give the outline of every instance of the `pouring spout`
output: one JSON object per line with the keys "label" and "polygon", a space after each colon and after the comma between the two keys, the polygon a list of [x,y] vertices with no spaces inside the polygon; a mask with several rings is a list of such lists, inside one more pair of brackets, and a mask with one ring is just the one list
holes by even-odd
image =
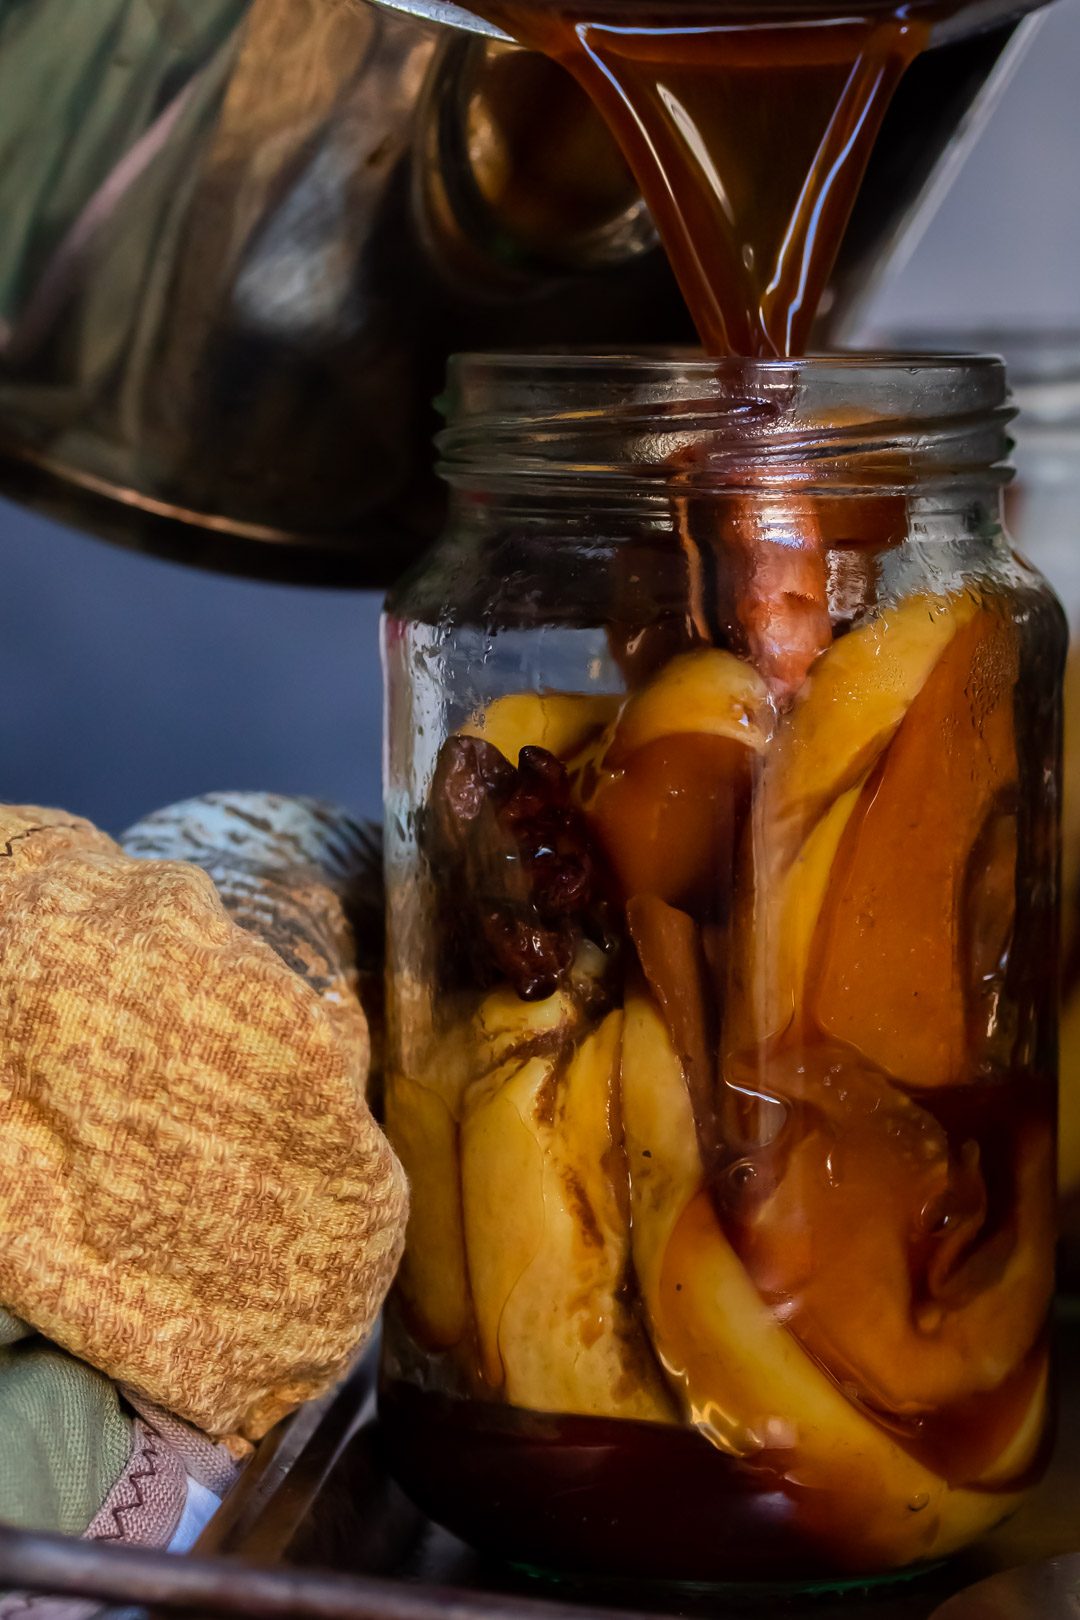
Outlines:
{"label": "pouring spout", "polygon": [[[382,7],[443,26],[509,43],[511,37],[496,26],[463,7],[455,4],[450,0],[375,0]],[[356,4],[365,4],[367,0],[356,0]]]}

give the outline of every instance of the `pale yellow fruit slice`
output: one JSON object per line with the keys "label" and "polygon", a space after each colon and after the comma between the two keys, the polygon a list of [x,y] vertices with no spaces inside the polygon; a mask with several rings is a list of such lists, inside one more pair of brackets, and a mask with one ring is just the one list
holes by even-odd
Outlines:
{"label": "pale yellow fruit slice", "polygon": [[572,1053],[561,1073],[556,1061],[531,1060],[515,1071],[502,1068],[480,1083],[467,1099],[462,1136],[466,1244],[484,1376],[510,1404],[532,1410],[665,1421],[673,1412],[642,1331],[633,1319],[623,1293],[629,1250],[628,1219],[613,1177],[619,1149],[614,1126],[622,1015],[615,1011]]}
{"label": "pale yellow fruit slice", "polygon": [[907,598],[836,641],[817,659],[800,695],[778,728],[764,765],[761,792],[765,822],[778,854],[792,860],[809,830],[837,798],[866,775],[886,747],[954,634],[976,614],[976,603],[967,595],[944,599],[921,595]]}
{"label": "pale yellow fruit slice", "polygon": [[728,737],[760,752],[772,730],[773,710],[765,683],[751,665],[729,652],[711,647],[680,654],[669,661],[649,683],[628,699],[613,729],[606,764],[615,767],[636,750],[662,738],[687,734]]}
{"label": "pale yellow fruit slice", "polygon": [[1007,1445],[975,1482],[984,1489],[1000,1488],[1022,1478],[1032,1466],[1045,1439],[1049,1398],[1049,1355],[1045,1354],[1040,1369],[1022,1418]]}
{"label": "pale yellow fruit slice", "polygon": [[575,970],[570,986],[542,1000],[525,1002],[509,986],[501,986],[485,996],[473,1010],[460,1013],[434,1038],[429,1041],[413,1077],[416,1084],[439,1095],[455,1120],[460,1120],[463,1096],[468,1086],[517,1054],[532,1055],[537,1049],[550,1050],[571,1040],[584,1021],[582,997],[575,993],[579,983]]}
{"label": "pale yellow fruit slice", "polygon": [[570,992],[560,989],[544,1000],[525,1002],[510,987],[500,987],[485,998],[477,1012],[473,1028],[474,1058],[472,1077],[478,1077],[493,1066],[504,1063],[517,1052],[537,1046],[567,1042],[581,1025],[583,1016],[580,1005]]}
{"label": "pale yellow fruit slice", "polygon": [[537,1058],[521,1062],[513,1061],[493,1071],[471,1089],[461,1132],[464,1227],[468,1269],[478,1333],[482,1376],[495,1389],[505,1385],[505,1373],[499,1346],[499,1329],[507,1298],[540,1250],[544,1229],[543,1153],[533,1122],[540,1096],[555,1083],[555,1061]]}
{"label": "pale yellow fruit slice", "polygon": [[386,1131],[409,1179],[411,1195],[405,1250],[396,1282],[416,1328],[429,1348],[444,1349],[458,1344],[466,1334],[469,1318],[468,1285],[466,1275],[456,1121],[443,1095],[407,1077],[397,1074],[386,1087]]}
{"label": "pale yellow fruit slice", "polygon": [[579,750],[593,734],[601,730],[617,713],[621,700],[618,696],[577,694],[523,692],[504,695],[473,716],[460,729],[459,735],[482,738],[495,746],[512,764],[517,765],[521,748],[538,745],[561,759]]}
{"label": "pale yellow fruit slice", "polygon": [[415,1330],[432,1349],[450,1348],[463,1340],[471,1317],[465,1250],[458,1134],[465,1090],[514,1056],[539,1047],[554,1049],[569,1042],[584,1018],[579,1000],[562,990],[540,1002],[525,1002],[504,986],[487,995],[473,1015],[458,1017],[433,1044],[427,1059],[417,1076],[390,1073],[386,1083],[386,1130],[410,1181],[411,1199],[405,1252],[397,1282]]}
{"label": "pale yellow fruit slice", "polygon": [[771,829],[752,822],[746,836],[748,844],[757,836],[750,859],[754,870],[771,872],[771,879],[757,888],[748,887],[737,904],[731,956],[732,989],[725,1041],[730,1051],[742,1050],[771,1039],[792,1025],[801,1012],[813,938],[839,844],[862,789],[862,779],[839,796],[813,828],[793,861],[785,869],[772,860],[768,851]]}

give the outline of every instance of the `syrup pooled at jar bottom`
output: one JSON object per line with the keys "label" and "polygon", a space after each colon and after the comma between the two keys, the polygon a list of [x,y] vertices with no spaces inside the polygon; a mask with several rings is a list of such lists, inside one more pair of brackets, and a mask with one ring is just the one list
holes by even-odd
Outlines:
{"label": "syrup pooled at jar bottom", "polygon": [[413,1184],[412,1229],[388,1332],[383,1415],[398,1473],[417,1499],[476,1546],[539,1566],[704,1580],[872,1574],[939,1558],[1008,1514],[1042,1459],[1046,1398],[1046,1319],[1052,1284],[1054,1088],[1025,950],[1045,923],[1026,879],[1046,832],[1021,792],[1035,745],[1022,705],[1036,656],[1001,601],[961,594],[903,599],[847,631],[816,659],[795,701],[781,708],[749,662],[714,646],[677,654],[625,698],[523,693],[497,698],[441,747],[423,833],[445,897],[440,954],[458,978],[424,1064],[389,1078],[386,1122]]}

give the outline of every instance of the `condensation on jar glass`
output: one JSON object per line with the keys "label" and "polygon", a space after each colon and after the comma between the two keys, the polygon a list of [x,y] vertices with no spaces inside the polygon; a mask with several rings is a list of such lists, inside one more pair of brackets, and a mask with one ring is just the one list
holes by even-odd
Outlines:
{"label": "condensation on jar glass", "polygon": [[1057,772],[1065,627],[1050,589],[1012,550],[1000,519],[1009,416],[1002,367],[993,359],[717,361],[565,356],[463,357],[452,363],[441,451],[453,499],[447,534],[387,604],[388,1129],[413,1184],[407,1251],[387,1316],[380,1402],[392,1467],[429,1514],[487,1553],[548,1570],[711,1581],[877,1576],[937,1559],[982,1535],[1014,1508],[1044,1463],[1054,1201]]}

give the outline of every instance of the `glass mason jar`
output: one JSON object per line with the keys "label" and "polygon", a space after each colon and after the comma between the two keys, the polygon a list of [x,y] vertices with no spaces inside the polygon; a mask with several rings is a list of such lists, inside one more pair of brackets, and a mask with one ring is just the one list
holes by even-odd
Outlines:
{"label": "glass mason jar", "polygon": [[854,357],[796,362],[565,356],[460,357],[451,368],[441,467],[454,492],[448,533],[387,603],[388,1128],[413,1184],[407,1251],[386,1318],[381,1398],[383,1432],[399,1481],[434,1518],[485,1552],[542,1570],[693,1581],[866,1578],[935,1560],[984,1532],[1012,1509],[1043,1463],[1054,1214],[1057,790],[1064,624],[1049,587],[1012,552],[999,517],[1009,416],[997,360]]}

